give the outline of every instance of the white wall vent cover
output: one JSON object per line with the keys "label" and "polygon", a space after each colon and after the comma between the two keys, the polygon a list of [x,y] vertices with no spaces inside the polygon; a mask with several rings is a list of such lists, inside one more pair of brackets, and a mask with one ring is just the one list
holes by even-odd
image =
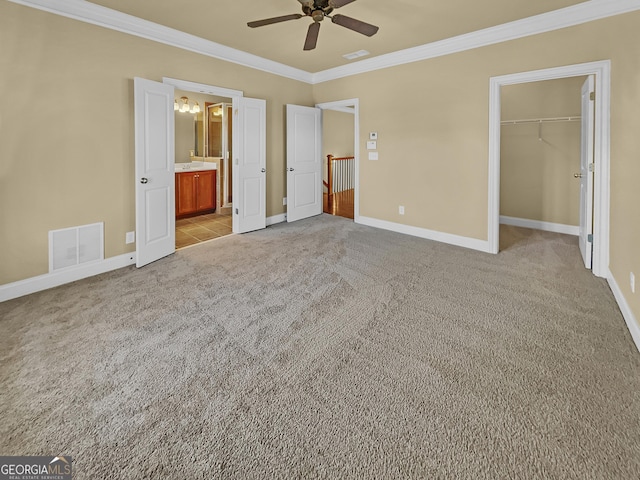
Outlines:
{"label": "white wall vent cover", "polygon": [[49,231],[49,272],[52,272],[102,260],[104,259],[104,222],[81,226]]}

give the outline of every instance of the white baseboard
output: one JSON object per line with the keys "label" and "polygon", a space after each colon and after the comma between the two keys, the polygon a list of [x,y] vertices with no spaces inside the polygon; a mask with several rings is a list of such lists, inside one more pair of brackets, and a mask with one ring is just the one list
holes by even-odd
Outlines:
{"label": "white baseboard", "polygon": [[266,220],[266,225],[268,226],[284,222],[286,222],[286,214],[280,214],[275,216],[267,217]]}
{"label": "white baseboard", "polygon": [[640,326],[615,279],[611,273],[608,274],[607,280],[625,320],[633,340],[639,352],[640,352]]}
{"label": "white baseboard", "polygon": [[9,300],[62,285],[68,283],[131,265],[136,264],[136,252],[130,253],[108,258],[104,260],[62,271],[45,274],[0,286],[0,302]]}
{"label": "white baseboard", "polygon": [[359,216],[356,223],[410,235],[453,245],[480,251],[487,253],[491,253],[490,246],[488,241],[425,229],[423,228],[396,223],[368,217]]}
{"label": "white baseboard", "polygon": [[503,224],[521,227],[546,231],[577,236],[579,235],[579,226],[575,226],[527,219],[514,217],[504,216],[500,215],[500,224]]}

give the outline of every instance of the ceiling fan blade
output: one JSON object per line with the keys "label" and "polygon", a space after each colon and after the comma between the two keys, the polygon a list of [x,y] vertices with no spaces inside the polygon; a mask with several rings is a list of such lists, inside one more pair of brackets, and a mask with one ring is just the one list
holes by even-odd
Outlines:
{"label": "ceiling fan blade", "polygon": [[329,7],[334,8],[339,8],[355,1],[357,0],[329,0],[329,4],[328,2]]}
{"label": "ceiling fan blade", "polygon": [[338,14],[331,17],[333,23],[334,23],[362,34],[370,37],[377,33],[379,27],[361,21],[353,18]]}
{"label": "ceiling fan blade", "polygon": [[303,50],[307,51],[315,49],[317,43],[320,26],[320,22],[313,22],[309,27],[308,31]]}
{"label": "ceiling fan blade", "polygon": [[256,21],[248,22],[247,25],[252,28],[278,23],[286,21],[299,19],[306,15],[298,14],[292,14],[288,15],[282,16],[266,19]]}

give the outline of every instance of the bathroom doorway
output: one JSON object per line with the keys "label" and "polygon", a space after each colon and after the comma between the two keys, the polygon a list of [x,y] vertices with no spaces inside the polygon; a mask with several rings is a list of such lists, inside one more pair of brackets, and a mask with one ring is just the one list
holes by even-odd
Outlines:
{"label": "bathroom doorway", "polygon": [[233,111],[231,98],[175,89],[175,112],[176,205],[176,250],[232,234],[232,168],[231,163],[232,153]]}

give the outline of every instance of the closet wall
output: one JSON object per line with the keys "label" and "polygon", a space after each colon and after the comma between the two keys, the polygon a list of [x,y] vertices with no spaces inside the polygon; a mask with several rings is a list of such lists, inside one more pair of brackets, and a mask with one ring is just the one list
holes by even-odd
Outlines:
{"label": "closet wall", "polygon": [[544,119],[563,117],[581,117],[581,87],[586,77],[569,78],[508,86],[501,89],[501,112],[503,124],[501,128],[501,146],[500,215],[573,226],[579,226],[579,203],[580,181],[572,175],[580,170],[580,145],[581,121],[565,121],[533,123],[504,124],[509,120]]}

